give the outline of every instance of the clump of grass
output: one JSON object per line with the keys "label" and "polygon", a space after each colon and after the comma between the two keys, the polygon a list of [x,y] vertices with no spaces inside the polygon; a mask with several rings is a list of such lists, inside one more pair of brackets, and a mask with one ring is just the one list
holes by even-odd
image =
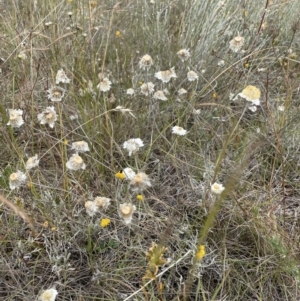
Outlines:
{"label": "clump of grass", "polygon": [[[1,71],[1,175],[0,179],[2,199],[1,240],[1,273],[0,300],[30,300],[47,297],[58,300],[177,300],[298,300],[299,265],[298,146],[300,141],[298,116],[299,84],[297,73],[299,62],[299,4],[295,1],[236,2],[232,1],[104,1],[38,1],[26,5],[22,3],[7,3],[2,9],[0,65]],[[22,181],[16,181],[17,170],[22,174]]]}

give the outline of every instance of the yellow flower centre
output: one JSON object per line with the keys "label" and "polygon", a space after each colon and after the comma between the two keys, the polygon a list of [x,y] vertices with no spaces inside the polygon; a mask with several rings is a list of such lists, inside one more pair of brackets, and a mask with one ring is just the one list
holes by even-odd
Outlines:
{"label": "yellow flower centre", "polygon": [[142,176],[138,174],[134,177],[133,182],[138,185],[139,184],[143,182]]}
{"label": "yellow flower centre", "polygon": [[52,298],[52,294],[49,292],[45,292],[43,295],[43,300],[48,301],[49,300],[50,301]]}
{"label": "yellow flower centre", "polygon": [[121,208],[121,213],[125,215],[129,215],[131,212],[131,207],[129,206],[125,206]]}
{"label": "yellow flower centre", "polygon": [[213,187],[214,190],[220,190],[220,185],[216,184],[214,184]]}
{"label": "yellow flower centre", "polygon": [[74,156],[74,162],[77,164],[82,164],[83,163],[83,159],[79,156],[78,155]]}
{"label": "yellow flower centre", "polygon": [[56,89],[53,93],[53,95],[57,98],[61,97],[62,94],[61,91],[57,90]]}
{"label": "yellow flower centre", "polygon": [[13,181],[17,180],[18,176],[17,173],[12,173],[10,176],[10,180]]}
{"label": "yellow flower centre", "polygon": [[18,118],[18,114],[14,113],[11,113],[10,116],[10,120],[13,121],[17,120]]}
{"label": "yellow flower centre", "polygon": [[53,119],[53,114],[51,111],[49,114],[48,112],[45,116],[46,120],[49,121]]}

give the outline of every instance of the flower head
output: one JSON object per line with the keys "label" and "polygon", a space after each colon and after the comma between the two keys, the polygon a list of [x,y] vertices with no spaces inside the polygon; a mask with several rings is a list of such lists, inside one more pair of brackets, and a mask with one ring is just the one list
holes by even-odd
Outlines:
{"label": "flower head", "polygon": [[55,301],[55,299],[58,293],[56,289],[52,288],[50,289],[48,289],[43,292],[40,296],[40,298],[39,296],[40,301]]}
{"label": "flower head", "polygon": [[85,169],[86,167],[86,165],[81,157],[77,154],[73,154],[69,160],[67,161],[66,166],[68,169],[73,170]]}
{"label": "flower head", "polygon": [[13,173],[9,176],[9,185],[11,190],[18,188],[26,181],[27,177],[24,173],[18,170],[17,172]]}
{"label": "flower head", "polygon": [[171,79],[172,78],[176,78],[177,76],[175,72],[175,67],[172,67],[171,69],[164,71],[160,71],[155,73],[155,77],[165,83],[168,83]]}
{"label": "flower head", "polygon": [[229,48],[234,52],[239,52],[242,47],[244,43],[244,41],[245,39],[239,35],[238,35],[229,42]]}
{"label": "flower head", "polygon": [[70,83],[70,79],[67,76],[63,69],[62,69],[58,70],[58,71],[56,75],[56,84],[63,83]]}
{"label": "flower head", "polygon": [[128,95],[132,95],[130,96],[134,95],[135,92],[133,88],[130,88],[126,90],[126,94]]}
{"label": "flower head", "polygon": [[29,170],[37,166],[38,166],[39,162],[38,155],[36,154],[35,156],[28,158],[28,159],[25,165],[26,170]]}
{"label": "flower head", "polygon": [[183,89],[185,88],[180,88],[178,91],[178,95],[183,95],[187,93],[187,90]]}
{"label": "flower head", "polygon": [[177,54],[181,61],[183,62],[189,59],[191,55],[190,54],[189,49],[182,49],[178,51]]}
{"label": "flower head", "polygon": [[48,93],[47,98],[54,102],[60,102],[64,96],[65,92],[65,89],[62,88],[57,86],[53,86],[48,90],[47,91]]}
{"label": "flower head", "polygon": [[217,64],[219,67],[224,67],[225,65],[225,61],[223,60],[219,60]]}
{"label": "flower head", "polygon": [[110,80],[106,77],[104,77],[102,81],[97,85],[97,88],[101,91],[106,92],[110,90],[111,86],[111,81],[108,81]]}
{"label": "flower head", "polygon": [[115,176],[116,178],[122,180],[126,178],[126,176],[124,172],[120,171],[116,173]]}
{"label": "flower head", "polygon": [[187,75],[188,81],[193,81],[198,80],[198,74],[192,70],[188,72]]}
{"label": "flower head", "polygon": [[215,194],[219,195],[224,191],[225,187],[223,185],[216,182],[215,183],[211,185],[211,192]]}
{"label": "flower head", "polygon": [[167,98],[164,93],[163,91],[159,90],[155,92],[153,96],[154,99],[163,100],[161,101],[166,101],[167,99]]}
{"label": "flower head", "polygon": [[130,168],[128,167],[124,169],[123,172],[124,173],[127,180],[131,180],[135,177],[136,173]]}
{"label": "flower head", "polygon": [[12,127],[16,127],[16,128],[21,126],[24,122],[22,115],[23,114],[23,110],[8,109],[9,115],[9,123],[8,121],[7,125],[11,125]]}
{"label": "flower head", "polygon": [[136,197],[139,201],[143,201],[144,200],[144,196],[142,194],[138,194]]}
{"label": "flower head", "polygon": [[124,219],[125,224],[130,224],[132,220],[132,216],[136,209],[136,206],[133,205],[129,203],[124,203],[119,205],[119,210],[118,210],[120,217]]}
{"label": "flower head", "polygon": [[195,255],[197,260],[201,260],[205,255],[206,254],[205,247],[204,245],[200,245],[198,248],[196,255]]}
{"label": "flower head", "polygon": [[76,141],[78,142],[73,142],[71,148],[71,149],[76,151],[77,152],[85,152],[89,151],[89,147],[87,142],[83,141]]}
{"label": "flower head", "polygon": [[141,192],[149,187],[151,187],[152,186],[148,175],[142,172],[140,172],[136,174],[130,182],[129,184],[132,191],[137,192]]}
{"label": "flower head", "polygon": [[140,147],[143,147],[144,145],[143,141],[139,138],[132,138],[134,139],[129,139],[129,140],[124,142],[123,147],[125,150],[126,148],[129,153],[129,157],[130,156],[138,151]]}
{"label": "flower head", "polygon": [[260,105],[260,99],[261,93],[260,89],[254,86],[250,85],[249,85],[245,88],[244,88],[242,92],[238,94],[240,96],[250,102],[252,102],[253,105]]}
{"label": "flower head", "polygon": [[248,107],[249,110],[253,112],[256,112],[257,110],[257,109],[256,105],[252,105]]}
{"label": "flower head", "polygon": [[140,59],[139,63],[139,67],[144,70],[149,68],[153,65],[153,61],[150,55],[147,54],[145,55]]}
{"label": "flower head", "polygon": [[109,207],[111,199],[104,197],[96,197],[94,201],[94,202],[99,209],[101,210],[105,210]]}
{"label": "flower head", "polygon": [[141,89],[141,93],[147,96],[150,94],[152,94],[154,91],[154,84],[151,82],[146,82],[148,83],[143,83],[140,88]]}
{"label": "flower head", "polygon": [[101,218],[100,225],[103,229],[104,228],[108,226],[111,222],[112,221],[108,218],[103,218],[102,220]]}
{"label": "flower head", "polygon": [[96,202],[91,201],[87,201],[86,203],[85,201],[85,205],[86,211],[89,216],[93,216],[98,212],[99,208],[95,203]]}
{"label": "flower head", "polygon": [[27,58],[27,56],[25,52],[23,51],[19,53],[17,57],[22,60],[26,60]]}
{"label": "flower head", "polygon": [[57,119],[57,114],[54,107],[52,105],[51,107],[47,107],[44,111],[37,116],[40,123],[41,124],[48,124],[52,129],[54,126],[55,122]]}
{"label": "flower head", "polygon": [[181,127],[177,126],[173,126],[175,127],[172,127],[172,133],[178,135],[183,136],[187,134],[187,131]]}

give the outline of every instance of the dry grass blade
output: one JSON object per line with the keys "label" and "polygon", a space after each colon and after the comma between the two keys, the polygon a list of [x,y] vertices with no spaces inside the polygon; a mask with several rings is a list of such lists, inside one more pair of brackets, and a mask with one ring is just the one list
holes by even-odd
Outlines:
{"label": "dry grass blade", "polygon": [[33,222],[31,218],[20,208],[8,200],[2,195],[0,195],[0,201],[6,205],[11,209],[18,215],[26,222],[27,222],[32,231],[35,233],[35,230]]}

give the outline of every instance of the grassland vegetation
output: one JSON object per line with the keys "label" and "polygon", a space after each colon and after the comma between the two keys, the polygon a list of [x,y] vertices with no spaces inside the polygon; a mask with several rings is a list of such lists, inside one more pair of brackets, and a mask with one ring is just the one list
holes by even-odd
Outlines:
{"label": "grassland vegetation", "polygon": [[299,120],[300,82],[299,74],[300,36],[299,1],[267,0],[206,1],[158,0],[89,1],[85,0],[2,0],[0,7],[0,79],[1,97],[0,202],[0,299],[4,301],[60,300],[93,301],[159,300],[164,301],[226,301],[299,300],[300,232],[300,198],[299,168],[300,124]]}

